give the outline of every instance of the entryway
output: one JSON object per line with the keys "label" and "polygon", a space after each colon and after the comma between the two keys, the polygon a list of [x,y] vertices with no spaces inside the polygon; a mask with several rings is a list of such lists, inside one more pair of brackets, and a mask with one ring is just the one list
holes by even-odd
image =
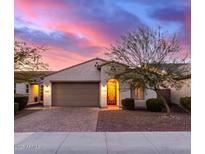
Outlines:
{"label": "entryway", "polygon": [[43,85],[38,83],[32,83],[32,85],[31,83],[29,87],[29,84],[27,88],[26,86],[26,90],[28,91],[29,95],[29,99],[28,104],[35,104],[42,103],[43,101]]}
{"label": "entryway", "polygon": [[107,86],[107,105],[112,105],[116,106],[118,103],[118,81],[115,79],[110,79],[109,81],[108,79]]}

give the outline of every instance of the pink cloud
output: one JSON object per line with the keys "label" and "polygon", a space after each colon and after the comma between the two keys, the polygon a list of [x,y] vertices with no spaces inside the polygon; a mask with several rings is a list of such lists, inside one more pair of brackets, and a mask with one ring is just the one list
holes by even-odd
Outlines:
{"label": "pink cloud", "polygon": [[[82,19],[81,15],[73,13],[73,12],[68,10],[70,6],[70,10],[74,10],[76,6],[73,5],[75,4],[70,4],[53,0],[54,1],[46,0],[17,0],[15,5],[17,5],[15,7],[23,12],[27,17],[27,19],[32,18],[36,24],[37,21],[38,20],[43,19],[43,22],[38,22],[37,24],[40,26],[50,29],[58,30],[59,31],[72,33],[77,35],[80,34],[86,37],[93,45],[97,45],[101,47],[105,47],[111,43],[113,41],[112,36],[110,36],[103,31],[101,29],[102,25],[98,25],[97,23],[91,23],[83,19]],[[42,8],[43,9],[45,13],[43,15],[38,11]],[[65,22],[66,17],[69,17],[67,22],[66,20]],[[60,11],[60,12],[54,13],[56,11]]]}
{"label": "pink cloud", "polygon": [[43,61],[48,64],[49,64],[49,67],[53,70],[59,70],[76,64],[80,62],[78,61],[84,61],[89,59],[89,57],[86,57],[74,52],[65,50],[60,48],[50,48],[49,50],[43,53],[42,52]]}
{"label": "pink cloud", "polygon": [[89,25],[82,22],[75,23],[71,23],[55,22],[57,23],[53,22],[51,23],[47,23],[47,24],[43,26],[46,26],[48,28],[57,30],[65,32],[72,33],[76,35],[80,34],[84,36],[89,40],[91,44],[101,46],[99,47],[104,47],[110,44],[110,42],[112,42],[113,41],[106,38],[105,39],[104,32],[97,31],[96,27],[92,26]]}
{"label": "pink cloud", "polygon": [[23,12],[25,16],[26,15],[28,18],[37,19],[35,18],[39,18],[43,15],[37,11],[41,10],[40,9],[44,10],[49,9],[47,10],[52,10],[54,11],[56,9],[68,9],[69,7],[66,2],[66,5],[64,5],[64,3],[54,0],[15,0],[15,9],[17,9]]}
{"label": "pink cloud", "polygon": [[[136,15],[121,8],[114,2],[106,1],[84,0],[15,0],[15,18],[17,22],[15,40],[29,41],[35,44],[46,43],[50,50],[43,54],[45,62],[49,63],[52,69],[57,70],[97,56],[102,57],[106,51],[104,49],[119,39],[120,36],[135,28],[144,24],[142,20],[141,21],[137,14],[138,12],[140,17],[141,15],[136,7]],[[175,32],[179,32],[181,41],[183,46],[183,52],[190,52],[190,43],[189,41],[191,28],[190,21],[191,14],[186,12],[191,10],[187,6],[187,10],[181,11],[181,3],[175,0],[175,3],[180,5],[174,9],[172,5],[167,4],[163,6],[167,9],[153,8],[147,11],[147,18],[157,20],[168,21],[164,24],[171,23],[180,23],[182,26]],[[148,14],[154,10],[156,10],[154,16],[149,17]],[[163,5],[162,1],[158,0],[157,2]],[[168,30],[173,28],[171,25]],[[188,3],[186,0],[182,3]],[[151,5],[154,2],[149,1]],[[123,3],[127,3],[124,0]],[[151,23],[149,26],[153,26]],[[16,19],[18,18],[22,21]]]}

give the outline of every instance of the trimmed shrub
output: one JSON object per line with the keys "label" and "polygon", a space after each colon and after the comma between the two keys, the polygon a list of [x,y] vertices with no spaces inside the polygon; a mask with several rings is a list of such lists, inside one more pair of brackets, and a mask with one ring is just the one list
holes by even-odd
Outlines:
{"label": "trimmed shrub", "polygon": [[164,108],[164,104],[162,99],[156,98],[151,98],[153,99],[148,99],[146,102],[147,111],[148,110],[154,112],[162,112],[163,108]]}
{"label": "trimmed shrub", "polygon": [[191,97],[181,97],[180,99],[180,103],[182,107],[190,111],[191,111]]}
{"label": "trimmed shrub", "polygon": [[14,103],[14,113],[16,114],[19,109],[19,104],[18,103]]}
{"label": "trimmed shrub", "polygon": [[22,95],[18,95],[20,94],[14,96],[14,102],[19,104],[19,110],[20,110],[24,109],[27,105],[28,101],[28,96]]}
{"label": "trimmed shrub", "polygon": [[134,99],[132,98],[126,98],[125,100],[124,98],[121,102],[122,106],[123,109],[128,110],[135,110],[135,106]]}

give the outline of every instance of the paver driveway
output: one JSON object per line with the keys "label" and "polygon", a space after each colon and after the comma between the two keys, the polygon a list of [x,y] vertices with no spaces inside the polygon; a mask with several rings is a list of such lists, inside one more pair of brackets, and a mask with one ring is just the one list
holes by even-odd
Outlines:
{"label": "paver driveway", "polygon": [[99,108],[78,107],[69,107],[71,108],[65,107],[52,107],[50,108],[42,109],[36,112],[26,115],[15,118],[15,132],[60,132],[65,131],[74,132],[85,131],[87,132],[92,131],[96,131],[96,127],[97,123],[98,115]]}

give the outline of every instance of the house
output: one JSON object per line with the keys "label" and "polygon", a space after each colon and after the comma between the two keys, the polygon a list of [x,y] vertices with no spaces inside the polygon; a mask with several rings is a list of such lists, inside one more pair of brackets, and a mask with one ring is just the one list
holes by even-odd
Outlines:
{"label": "house", "polygon": [[187,75],[183,78],[179,80],[182,80],[183,82],[183,84],[181,88],[180,89],[170,88],[171,96],[171,102],[178,104],[180,104],[180,98],[182,97],[189,96],[187,97],[191,96],[191,75],[189,75],[191,74]]}
{"label": "house", "polygon": [[[158,96],[154,91],[140,87],[133,90],[129,89],[129,87],[116,79],[107,73],[107,70],[111,67],[110,63],[114,63],[114,65],[118,65],[120,69],[124,69],[123,64],[118,63],[114,62],[109,62],[105,60],[99,58],[95,58],[73,66],[66,68],[65,69],[42,76],[37,82],[33,82],[29,84],[29,101],[33,101],[36,97],[43,102],[44,106],[70,106],[105,107],[112,105],[121,106],[121,100],[125,98],[135,98],[135,102],[136,106],[144,106],[147,99],[151,98],[155,98]],[[174,96],[172,100],[176,101],[178,104],[178,96]],[[176,95],[176,89],[172,94]],[[184,95],[187,96],[186,92]]]}
{"label": "house", "polygon": [[27,102],[31,104],[41,102],[43,103],[43,84],[40,78],[42,76],[47,75],[51,73],[53,73],[53,71],[17,71],[15,72],[14,73],[14,94],[18,94],[25,95],[29,96],[29,101]]}

